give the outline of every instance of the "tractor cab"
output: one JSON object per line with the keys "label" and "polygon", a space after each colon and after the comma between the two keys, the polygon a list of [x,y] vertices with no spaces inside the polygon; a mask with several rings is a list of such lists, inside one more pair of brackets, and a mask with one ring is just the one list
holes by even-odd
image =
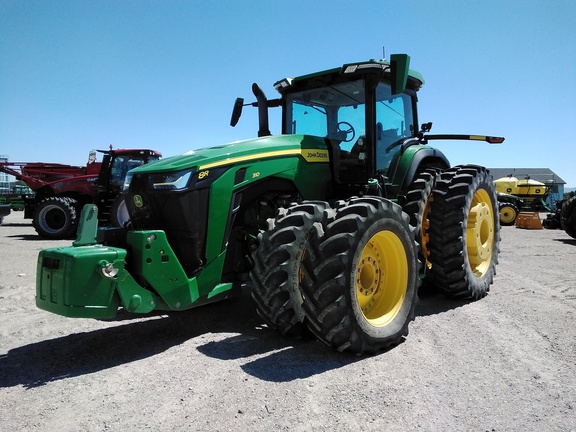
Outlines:
{"label": "tractor cab", "polygon": [[[282,133],[290,135],[308,135],[323,139],[328,150],[332,175],[336,188],[358,185],[375,185],[378,189],[390,183],[401,152],[408,146],[420,143],[423,132],[418,130],[416,93],[425,81],[419,73],[408,69],[409,57],[403,54],[393,54],[390,60],[371,60],[359,63],[346,64],[341,67],[299,77],[282,79],[273,85],[281,95],[280,99],[268,100],[257,85],[253,84],[253,91],[258,101],[247,105],[258,107],[260,127],[258,136],[269,136],[267,108],[283,106]],[[239,119],[244,100],[238,97],[230,125],[235,125]]]}
{"label": "tractor cab", "polygon": [[259,137],[270,135],[268,120],[268,108],[281,106],[283,110],[282,119],[282,134],[315,137],[323,141],[328,153],[333,183],[334,196],[357,194],[364,194],[395,198],[405,194],[418,175],[428,169],[444,170],[450,167],[450,163],[442,152],[427,145],[429,140],[481,140],[495,145],[504,141],[502,137],[454,134],[429,135],[433,123],[425,123],[418,127],[417,104],[417,92],[425,82],[421,74],[409,68],[410,57],[405,54],[393,54],[390,60],[371,60],[363,62],[346,64],[340,67],[294,78],[284,78],[273,85],[282,98],[268,100],[257,84],[253,84],[252,89],[257,101],[246,105],[241,97],[236,100],[230,124],[235,126],[241,115],[242,107],[248,105],[259,108]]}
{"label": "tractor cab", "polygon": [[301,134],[325,137],[332,162],[333,175],[336,183],[365,183],[371,178],[387,176],[392,162],[406,139],[415,138],[418,132],[417,125],[416,92],[423,82],[420,78],[410,77],[407,87],[401,92],[393,90],[389,63],[384,61],[372,61],[355,65],[346,65],[342,68],[322,74],[294,79],[286,79],[276,83],[275,87],[284,97],[283,134]]}
{"label": "tractor cab", "polygon": [[98,180],[98,189],[100,195],[112,195],[116,196],[123,190],[127,172],[141,165],[161,159],[161,154],[157,151],[146,149],[119,149],[115,150],[112,149],[108,150],[97,150],[104,154],[102,166]]}

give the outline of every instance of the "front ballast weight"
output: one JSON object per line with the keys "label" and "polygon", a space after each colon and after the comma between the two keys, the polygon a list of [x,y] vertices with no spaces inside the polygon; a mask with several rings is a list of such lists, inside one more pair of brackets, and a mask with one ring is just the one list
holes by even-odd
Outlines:
{"label": "front ballast weight", "polygon": [[[110,319],[115,317],[119,308],[135,313],[148,313],[154,310],[182,310],[225,299],[231,295],[232,283],[216,283],[208,293],[201,292],[197,278],[188,278],[170,245],[163,230],[130,231],[126,233],[126,248],[119,248],[98,243],[97,235],[103,231],[97,228],[97,209],[95,205],[86,205],[82,211],[78,237],[72,246],[45,249],[39,252],[36,291],[36,305],[41,309],[69,317]],[[222,266],[224,255],[210,264],[215,267]],[[128,249],[132,266],[127,269]],[[109,230],[124,230],[118,227]],[[62,279],[69,282],[63,284]]]}

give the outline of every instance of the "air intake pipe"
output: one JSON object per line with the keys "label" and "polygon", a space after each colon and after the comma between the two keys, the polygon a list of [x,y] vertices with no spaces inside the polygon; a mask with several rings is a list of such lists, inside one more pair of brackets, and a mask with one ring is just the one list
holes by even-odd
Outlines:
{"label": "air intake pipe", "polygon": [[257,99],[257,103],[259,120],[259,124],[258,137],[268,136],[272,135],[269,129],[268,108],[268,101],[264,93],[257,83],[253,83],[252,88],[253,93]]}

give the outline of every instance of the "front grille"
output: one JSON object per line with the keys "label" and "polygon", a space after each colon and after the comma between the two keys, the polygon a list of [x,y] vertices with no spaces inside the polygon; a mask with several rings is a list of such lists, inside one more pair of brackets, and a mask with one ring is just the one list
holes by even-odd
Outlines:
{"label": "front grille", "polygon": [[137,174],[132,178],[127,198],[127,204],[131,217],[131,222],[133,230],[164,230],[170,244],[188,277],[192,277],[205,263],[205,250],[209,201],[209,188],[173,191],[165,190],[152,190],[147,185],[146,174]]}

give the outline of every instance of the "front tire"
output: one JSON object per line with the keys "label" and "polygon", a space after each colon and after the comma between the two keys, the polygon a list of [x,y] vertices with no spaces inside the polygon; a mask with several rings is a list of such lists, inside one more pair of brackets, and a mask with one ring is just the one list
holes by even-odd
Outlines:
{"label": "front tire", "polygon": [[300,286],[305,273],[301,267],[304,260],[315,261],[308,250],[308,243],[311,238],[320,235],[317,223],[323,220],[325,211],[330,208],[327,203],[320,201],[312,201],[294,205],[279,212],[275,219],[269,221],[271,229],[259,235],[259,247],[253,254],[254,266],[250,273],[253,284],[251,294],[256,304],[258,313],[270,327],[277,329],[284,335],[300,336],[306,327],[304,322],[305,318],[302,306],[303,299]]}
{"label": "front tire", "polygon": [[431,209],[430,222],[430,248],[431,276],[435,287],[449,297],[478,299],[487,295],[495,274],[498,261],[500,230],[496,193],[492,179],[486,168],[472,165],[455,166],[441,175],[434,192],[434,201]]}
{"label": "front tire", "polygon": [[76,200],[65,197],[48,197],[40,202],[34,213],[32,224],[39,235],[47,239],[64,239],[68,238],[74,234],[78,223],[78,218],[76,208]]}
{"label": "front tire", "polygon": [[398,344],[408,333],[408,325],[413,320],[419,282],[418,271],[417,248],[409,218],[396,203],[374,197],[351,199],[338,207],[333,221],[327,220],[323,237],[312,241],[310,246],[318,260],[304,267],[309,270],[308,277],[303,279],[301,287],[304,294],[303,305],[310,330],[324,343],[341,351],[348,351],[355,354],[370,353]]}

